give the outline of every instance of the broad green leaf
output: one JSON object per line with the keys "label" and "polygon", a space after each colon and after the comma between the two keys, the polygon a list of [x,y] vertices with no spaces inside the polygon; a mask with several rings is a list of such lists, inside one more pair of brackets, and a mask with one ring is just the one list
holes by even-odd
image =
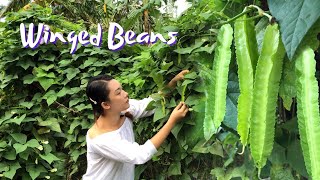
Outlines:
{"label": "broad green leaf", "polygon": [[40,154],[39,156],[50,164],[54,161],[56,161],[60,160],[60,159],[51,153],[47,154],[44,155]]}
{"label": "broad green leaf", "polygon": [[171,132],[178,141],[178,134],[181,129],[183,125],[184,124],[180,123],[176,125],[175,125],[173,129],[172,128]]}
{"label": "broad green leaf", "polygon": [[26,149],[26,150],[20,153],[19,152],[19,157],[27,161],[28,161],[28,158],[31,153],[32,152],[28,149]]}
{"label": "broad green leaf", "polygon": [[26,84],[31,84],[34,80],[35,82],[36,77],[33,75],[29,74],[23,77],[23,83]]}
{"label": "broad green leaf", "polygon": [[27,114],[23,114],[23,115],[19,117],[17,115],[16,117],[9,120],[8,122],[10,122],[20,125],[23,120],[25,119],[26,115]]}
{"label": "broad green leaf", "polygon": [[17,162],[13,162],[15,163],[8,165],[10,166],[10,170],[3,173],[4,177],[6,177],[10,179],[14,179],[13,178],[15,175],[17,170],[21,168],[20,164]]}
{"label": "broad green leaf", "polygon": [[20,104],[20,105],[28,108],[29,109],[33,106],[33,102],[23,102],[21,103]]}
{"label": "broad green leaf", "polygon": [[66,68],[67,75],[67,79],[71,80],[81,71],[79,69],[75,68],[68,68],[67,70]]}
{"label": "broad green leaf", "polygon": [[238,102],[238,98],[240,94],[239,84],[237,75],[234,73],[230,73],[229,75],[227,88],[226,105],[226,113],[223,122],[224,125],[235,130],[237,129],[238,120],[237,119],[237,113],[238,111],[237,106]]}
{"label": "broad green leaf", "polygon": [[17,65],[18,65],[25,69],[26,71],[30,66],[33,67],[35,66],[35,63],[32,61],[28,60],[22,60],[18,62]]}
{"label": "broad green leaf", "polygon": [[76,98],[69,101],[69,107],[73,107],[73,106],[78,104],[78,103],[83,101],[79,98]]}
{"label": "broad green leaf", "polygon": [[43,166],[38,164],[39,165],[28,165],[27,164],[26,169],[30,176],[33,180],[37,178],[40,174],[40,173],[44,172],[48,172],[47,171]]}
{"label": "broad green leaf", "polygon": [[35,139],[32,139],[30,140],[25,144],[29,147],[35,148],[40,146],[39,142]]}
{"label": "broad green leaf", "polygon": [[155,110],[153,118],[153,122],[155,122],[159,120],[160,119],[164,118],[166,115],[167,114],[164,114],[161,107],[157,107]]}
{"label": "broad green leaf", "polygon": [[26,150],[28,146],[26,145],[21,144],[17,143],[16,143],[12,146],[15,148],[16,152],[16,154],[20,154],[18,153],[22,152]]}
{"label": "broad green leaf", "polygon": [[169,166],[168,173],[169,176],[174,175],[181,175],[181,163],[179,162],[175,162],[173,163]]}
{"label": "broad green leaf", "polygon": [[50,118],[45,121],[39,122],[38,125],[40,126],[44,126],[48,127],[52,130],[57,132],[61,132],[60,125],[57,119],[55,118]]}
{"label": "broad green leaf", "polygon": [[84,103],[79,104],[81,105],[75,106],[75,110],[76,109],[79,111],[81,111],[85,109],[91,109],[91,105],[89,104],[85,105]]}
{"label": "broad green leaf", "polygon": [[42,77],[38,78],[37,80],[44,89],[46,91],[49,87],[50,89],[50,85],[51,87],[55,82],[53,79]]}
{"label": "broad green leaf", "polygon": [[7,143],[6,141],[1,141],[0,144],[0,148],[6,148],[8,144]]}
{"label": "broad green leaf", "polygon": [[88,57],[88,58],[84,63],[84,68],[89,66],[96,62],[98,59],[93,57]]}
{"label": "broad green leaf", "polygon": [[299,140],[296,140],[291,143],[290,144],[287,149],[287,160],[289,164],[292,168],[293,169],[303,176],[306,177],[308,177],[308,174],[306,169],[305,162],[304,160],[302,151],[301,147],[300,143],[301,144]]}
{"label": "broad green leaf", "polygon": [[288,57],[292,60],[297,48],[301,42],[303,38],[314,23],[319,19],[320,15],[319,7],[320,7],[320,0],[298,0],[282,1],[268,0],[268,4],[272,15],[276,18],[280,26],[281,35]]}
{"label": "broad green leaf", "polygon": [[9,167],[7,163],[6,162],[2,162],[1,161],[0,166],[1,171],[8,171],[9,169]]}
{"label": "broad green leaf", "polygon": [[152,71],[152,73],[150,75],[153,79],[156,84],[157,84],[158,88],[160,88],[161,89],[164,85],[163,84],[164,80],[163,82],[163,76],[159,73],[156,71]]}
{"label": "broad green leaf", "polygon": [[282,164],[286,163],[286,149],[277,143],[274,143],[274,146],[271,154],[269,158],[270,161],[274,166],[275,164],[280,165],[284,165]]}
{"label": "broad green leaf", "polygon": [[66,95],[67,94],[73,94],[70,92],[70,88],[66,87],[64,87],[55,95],[58,97],[62,97]]}
{"label": "broad green leaf", "polygon": [[47,65],[41,64],[39,67],[44,70],[47,71],[48,71],[54,67],[54,64]]}
{"label": "broad green leaf", "polygon": [[14,149],[11,149],[7,151],[3,154],[3,157],[9,160],[15,160],[16,158],[16,153]]}
{"label": "broad green leaf", "polygon": [[27,139],[27,136],[25,134],[19,133],[14,133],[10,135],[18,142],[22,144],[25,144]]}
{"label": "broad green leaf", "polygon": [[192,45],[192,46],[184,48],[178,48],[175,50],[173,50],[179,54],[189,54],[194,50],[202,46],[202,44],[206,42],[208,40],[205,38],[200,38],[202,39],[197,39],[195,40],[195,44]]}
{"label": "broad green leaf", "polygon": [[78,120],[74,120],[71,124],[69,129],[68,132],[70,134],[72,134],[73,133],[75,128],[81,124],[82,123]]}
{"label": "broad green leaf", "polygon": [[272,165],[271,170],[271,177],[270,177],[271,179],[288,180],[292,180],[296,179],[292,176],[291,172],[291,169],[283,167],[283,166],[276,165]]}
{"label": "broad green leaf", "polygon": [[75,162],[77,162],[79,156],[85,153],[87,151],[83,148],[80,150],[74,150],[71,154],[72,160]]}

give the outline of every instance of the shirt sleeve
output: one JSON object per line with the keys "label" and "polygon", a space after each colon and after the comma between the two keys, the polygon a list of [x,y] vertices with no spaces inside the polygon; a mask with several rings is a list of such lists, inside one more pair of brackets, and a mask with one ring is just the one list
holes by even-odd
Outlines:
{"label": "shirt sleeve", "polygon": [[154,114],[154,109],[149,111],[146,111],[146,109],[148,105],[153,99],[150,97],[139,100],[133,99],[129,99],[129,101],[130,107],[126,110],[132,114],[134,119],[150,116],[150,115]]}
{"label": "shirt sleeve", "polygon": [[119,140],[115,141],[111,139],[106,139],[102,142],[96,142],[92,143],[92,149],[97,153],[101,155],[106,158],[111,159],[115,161],[126,163],[137,164],[143,164],[152,158],[152,156],[158,151],[150,140],[146,141],[146,143],[142,145],[137,144],[139,143],[134,142],[132,143],[126,140]]}

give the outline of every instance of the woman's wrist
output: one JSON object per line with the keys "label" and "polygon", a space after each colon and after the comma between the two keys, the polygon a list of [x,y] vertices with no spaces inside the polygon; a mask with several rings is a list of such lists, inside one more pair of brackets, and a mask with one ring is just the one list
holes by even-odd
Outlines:
{"label": "woman's wrist", "polygon": [[176,121],[174,119],[170,118],[169,118],[166,124],[167,125],[173,128],[176,124]]}

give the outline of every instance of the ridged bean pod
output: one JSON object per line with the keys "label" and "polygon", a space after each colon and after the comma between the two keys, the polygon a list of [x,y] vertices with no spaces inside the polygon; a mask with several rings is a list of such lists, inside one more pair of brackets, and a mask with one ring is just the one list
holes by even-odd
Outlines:
{"label": "ridged bean pod", "polygon": [[227,87],[228,79],[229,66],[231,58],[231,50],[230,48],[232,43],[233,35],[233,30],[230,24],[224,24],[220,29],[217,38],[217,46],[215,50],[215,53],[213,65],[213,72],[211,73],[213,77],[212,82],[208,88],[207,88],[205,93],[207,98],[206,103],[206,113],[204,121],[204,136],[206,140],[210,139],[210,138],[217,130],[224,118],[226,110],[226,91]]}
{"label": "ridged bean pod", "polygon": [[261,53],[259,57],[255,75],[253,95],[253,100],[251,118],[250,136],[249,137],[251,153],[256,166],[259,170],[259,174],[260,176],[260,171],[265,164],[268,157],[272,151],[274,141],[275,121],[275,113],[277,105],[277,101],[279,88],[279,82],[281,78],[282,69],[285,50],[281,40],[277,24],[272,25],[268,25],[265,32]]}
{"label": "ridged bean pod", "polygon": [[316,62],[314,58],[314,51],[309,47],[307,47],[298,52],[295,64],[297,81],[296,85],[297,93],[297,110],[298,124],[301,142],[301,146],[303,151],[304,159],[307,171],[313,180],[320,179],[320,120],[318,100],[318,84],[316,78],[315,79]]}
{"label": "ridged bean pod", "polygon": [[234,32],[235,36],[234,40],[236,48],[236,55],[238,67],[238,72],[240,91],[240,95],[238,101],[238,123],[237,130],[244,148],[247,144],[249,132],[252,103],[253,84],[254,78],[254,72],[256,64],[258,60],[258,49],[254,27],[254,22],[251,20],[247,20],[247,15],[244,15],[235,22]]}

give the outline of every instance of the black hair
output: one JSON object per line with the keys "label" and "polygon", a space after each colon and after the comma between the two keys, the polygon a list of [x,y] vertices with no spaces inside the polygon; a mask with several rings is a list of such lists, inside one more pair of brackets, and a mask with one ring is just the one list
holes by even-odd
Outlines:
{"label": "black hair", "polygon": [[93,108],[94,117],[95,121],[101,115],[103,115],[103,109],[101,105],[102,102],[106,102],[110,100],[109,97],[110,90],[109,90],[108,86],[108,82],[113,79],[115,79],[111,76],[107,75],[100,75],[93,77],[90,79],[86,88],[86,94]]}

